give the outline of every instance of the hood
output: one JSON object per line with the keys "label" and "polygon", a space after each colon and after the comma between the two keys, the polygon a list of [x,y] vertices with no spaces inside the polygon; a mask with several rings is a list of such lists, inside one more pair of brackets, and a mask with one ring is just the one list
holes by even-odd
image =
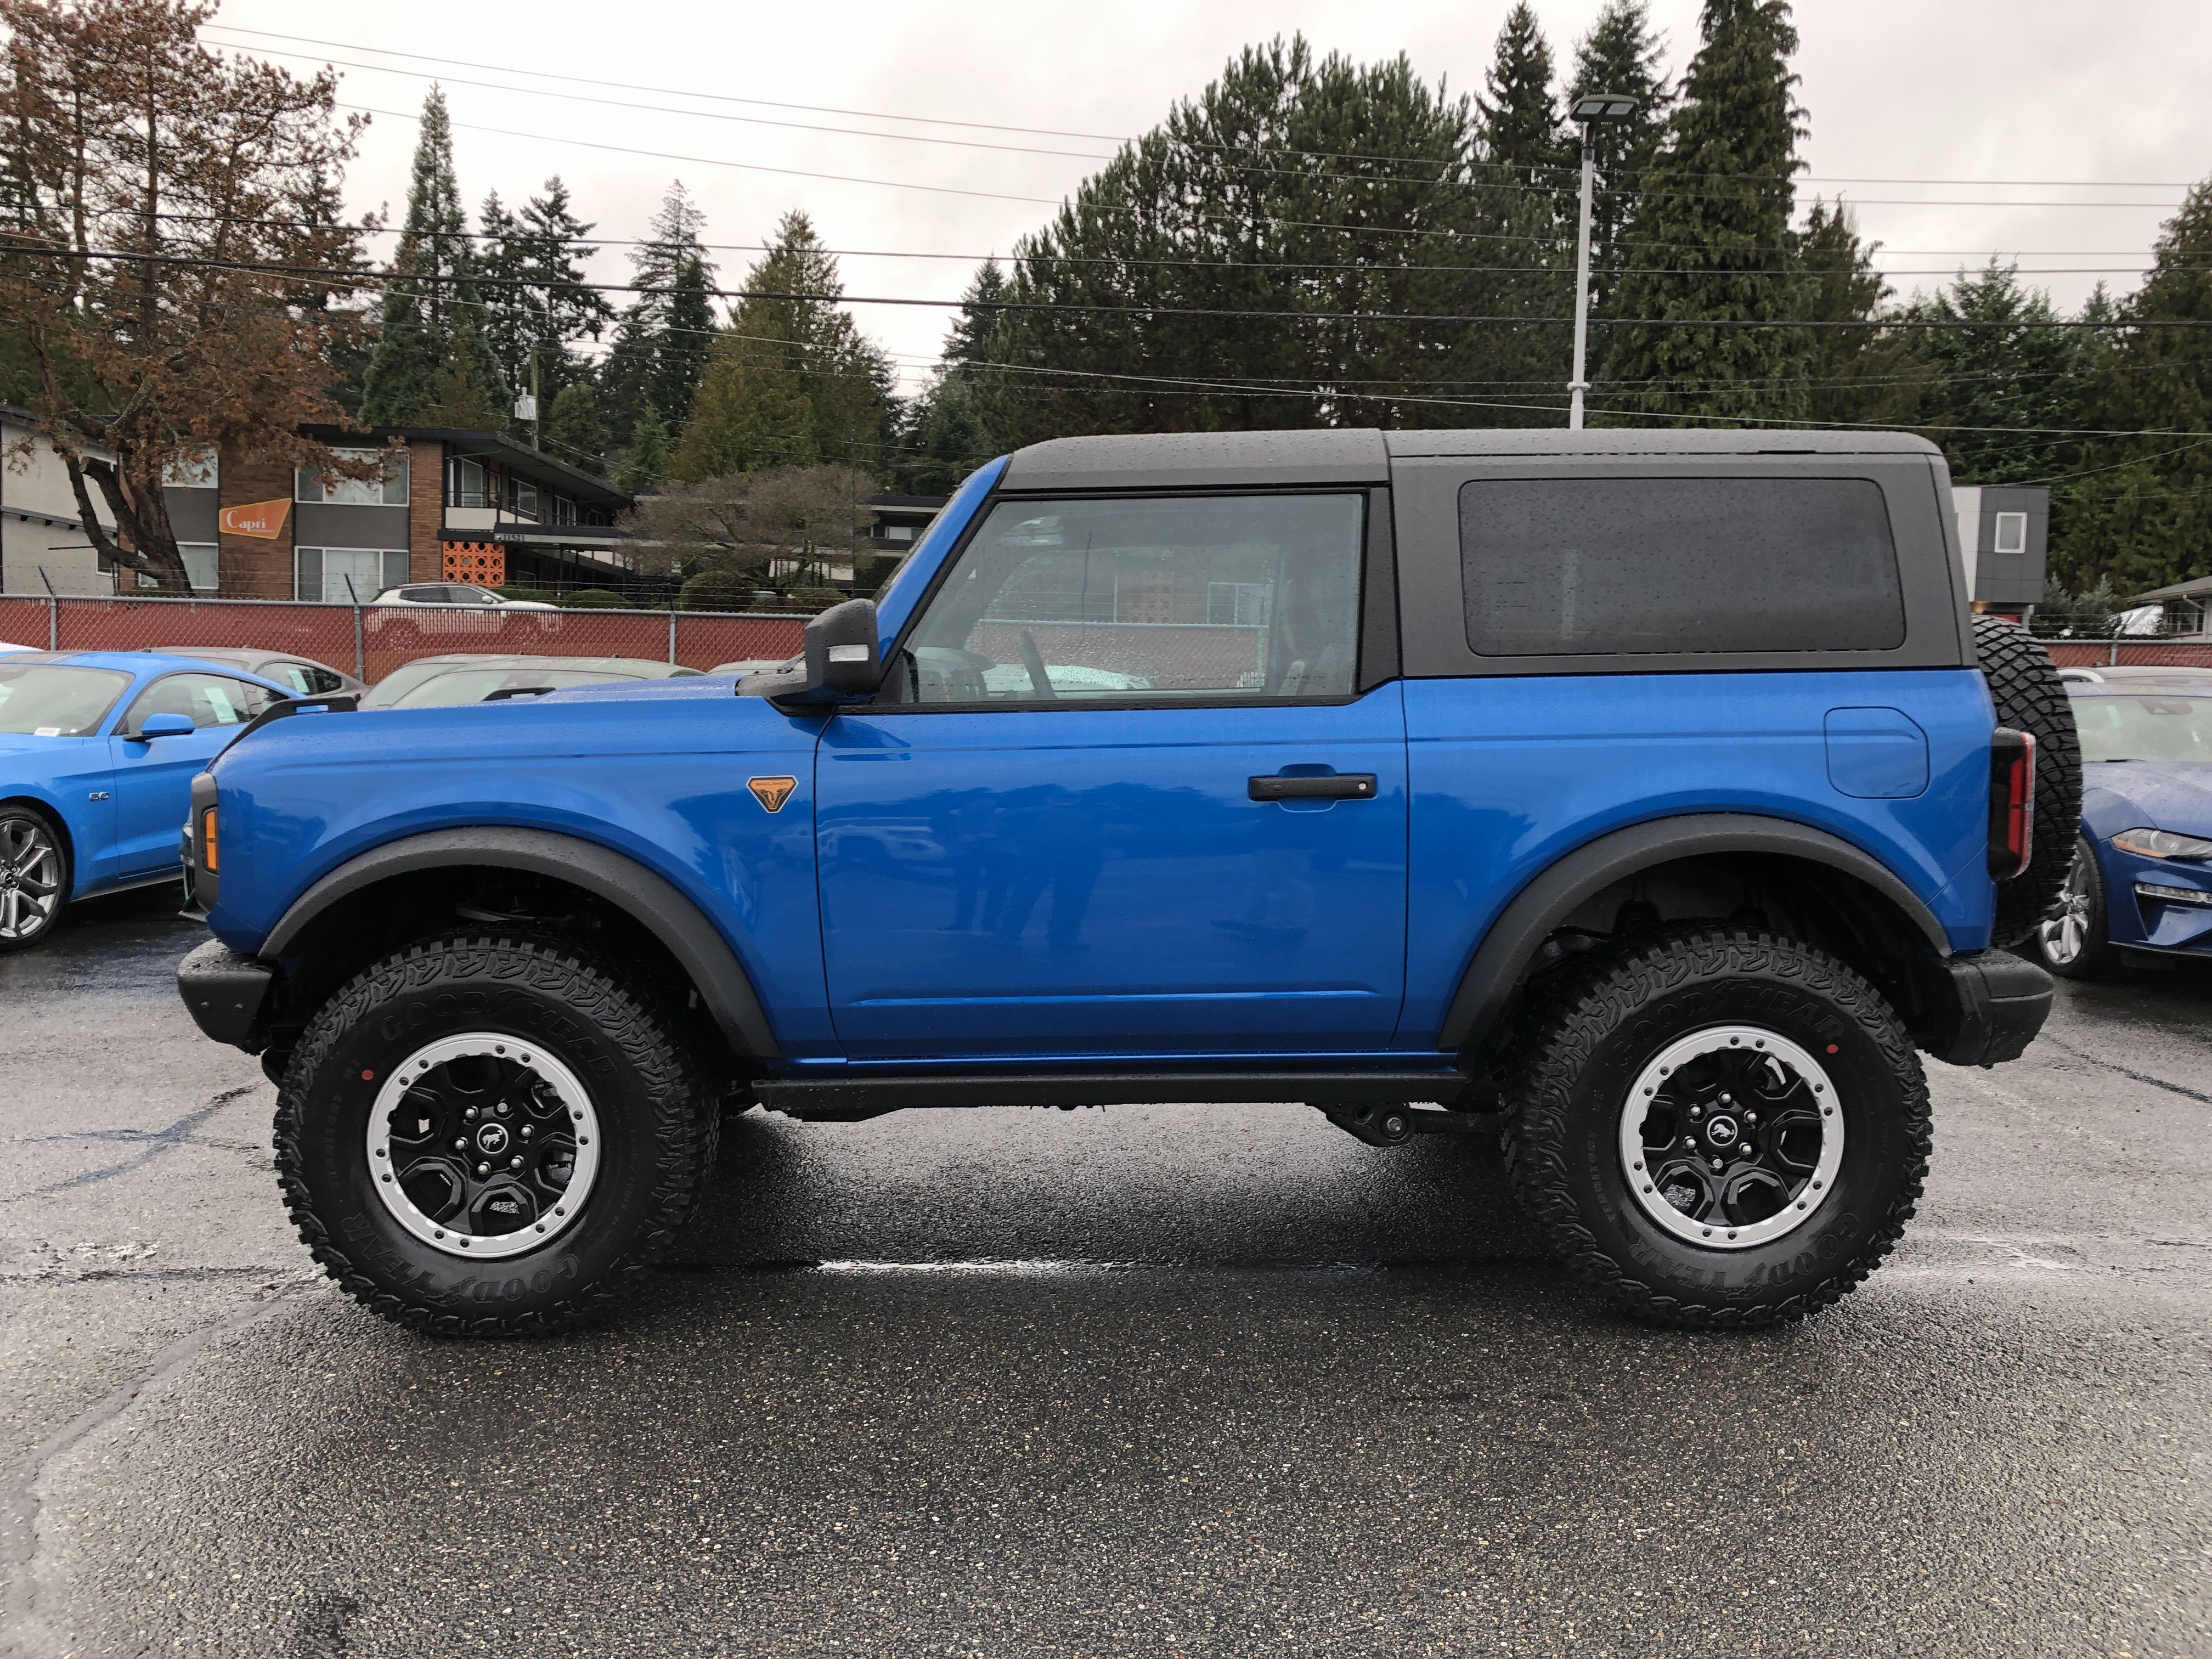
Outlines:
{"label": "hood", "polygon": [[2143,825],[2186,835],[2212,838],[2212,762],[2157,763],[2094,763],[2083,767],[2085,794],[2101,794],[2114,801],[2125,802]]}
{"label": "hood", "polygon": [[70,746],[100,740],[90,737],[42,737],[28,734],[0,733],[0,757],[8,757],[27,752],[33,752],[51,756],[65,751]]}

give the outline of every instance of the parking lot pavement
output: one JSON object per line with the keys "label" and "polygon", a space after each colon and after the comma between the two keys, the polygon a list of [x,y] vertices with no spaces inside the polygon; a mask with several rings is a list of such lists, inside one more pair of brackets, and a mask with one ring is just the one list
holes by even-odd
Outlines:
{"label": "parking lot pavement", "polygon": [[144,898],[94,908],[42,952],[0,961],[0,1568],[7,1576],[0,1647],[31,1655],[858,1654],[2201,1655],[2212,1651],[2212,977],[2074,988],[2030,1060],[1986,1073],[1934,1067],[1939,1146],[1928,1200],[1895,1261],[1847,1304],[1797,1328],[1735,1337],[1656,1334],[1607,1317],[1532,1251],[1485,1139],[1370,1150],[1300,1107],[911,1114],[848,1127],[741,1119],[682,1258],[618,1324],[555,1341],[473,1346],[422,1340],[376,1322],[322,1282],[283,1224],[266,1150],[271,1092],[253,1063],[191,1032],[168,975],[198,933]]}

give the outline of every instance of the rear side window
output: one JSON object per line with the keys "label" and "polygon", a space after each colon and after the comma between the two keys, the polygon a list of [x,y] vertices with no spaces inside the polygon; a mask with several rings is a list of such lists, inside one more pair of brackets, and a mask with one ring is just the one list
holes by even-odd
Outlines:
{"label": "rear side window", "polygon": [[1485,657],[1895,649],[1905,641],[1905,622],[1896,550],[1880,485],[1868,479],[1674,477],[1474,480],[1460,489],[1459,508],[1466,635],[1470,649]]}

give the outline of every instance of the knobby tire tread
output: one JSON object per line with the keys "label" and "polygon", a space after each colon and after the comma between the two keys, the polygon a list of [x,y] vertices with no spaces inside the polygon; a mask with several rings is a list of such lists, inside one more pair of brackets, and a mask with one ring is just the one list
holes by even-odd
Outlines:
{"label": "knobby tire tread", "polygon": [[2028,870],[2013,879],[1997,884],[1994,944],[2003,948],[2022,942],[2052,912],[2072,860],[2081,818],[2082,786],[2080,743],[2069,699],[2047,651],[2024,629],[2001,617],[1977,616],[1972,618],[1978,656],[2001,725],[2032,733],[2037,740],[2033,854]]}

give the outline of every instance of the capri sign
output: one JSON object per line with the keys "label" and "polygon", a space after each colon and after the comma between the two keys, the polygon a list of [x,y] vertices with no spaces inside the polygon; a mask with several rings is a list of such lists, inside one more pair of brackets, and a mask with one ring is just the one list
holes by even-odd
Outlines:
{"label": "capri sign", "polygon": [[280,499],[222,507],[218,517],[222,532],[264,539],[275,539],[280,538],[291,501]]}

